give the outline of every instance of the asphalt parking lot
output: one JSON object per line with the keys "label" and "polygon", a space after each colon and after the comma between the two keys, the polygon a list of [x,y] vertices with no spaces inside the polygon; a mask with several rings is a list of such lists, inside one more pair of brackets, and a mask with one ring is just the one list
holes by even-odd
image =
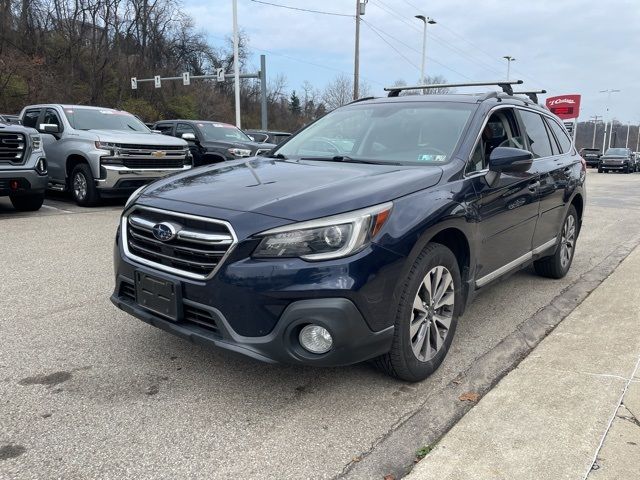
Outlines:
{"label": "asphalt parking lot", "polygon": [[460,321],[452,348],[442,367],[430,378],[418,384],[400,383],[364,364],[335,370],[266,365],[228,353],[200,348],[149,326],[114,308],[109,300],[112,289],[112,245],[122,201],[94,209],[78,208],[61,194],[48,199],[41,211],[29,214],[14,213],[7,199],[0,199],[0,241],[3,270],[0,288],[0,478],[272,478],[338,478],[349,463],[368,451],[418,408],[429,408],[429,400],[524,321],[625,242],[636,240],[640,231],[640,174],[599,174],[590,169],[587,181],[588,203],[572,269],[565,279],[554,281],[537,277],[528,269],[484,290]]}

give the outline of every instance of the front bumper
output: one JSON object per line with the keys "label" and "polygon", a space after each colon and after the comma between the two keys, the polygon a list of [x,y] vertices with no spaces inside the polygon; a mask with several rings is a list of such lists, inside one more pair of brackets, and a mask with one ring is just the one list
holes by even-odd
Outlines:
{"label": "front bumper", "polygon": [[[6,170],[0,170],[0,196],[44,193],[48,182],[48,177],[46,174],[42,175],[38,173],[33,169],[10,169]],[[20,185],[18,190],[10,190],[10,180],[18,180]]]}
{"label": "front bumper", "polygon": [[[110,299],[117,307],[142,321],[197,344],[224,349],[269,363],[280,363],[322,366],[340,366],[353,364],[373,358],[386,352],[390,349],[393,338],[393,326],[378,332],[371,331],[358,310],[350,300],[343,298],[330,298],[298,301],[290,304],[282,314],[275,328],[268,335],[257,337],[241,336],[234,332],[229,323],[219,310],[184,299],[185,306],[203,311],[208,315],[201,314],[196,318],[201,319],[207,317],[209,325],[191,322],[187,316],[176,322],[161,317],[137,305],[134,299],[122,296],[123,287],[121,281]],[[303,326],[310,323],[319,324],[331,332],[334,342],[332,349],[327,353],[318,355],[307,352],[298,344],[298,335]]]}
{"label": "front bumper", "polygon": [[[308,262],[298,259],[253,260],[250,255],[258,242],[241,241],[212,278],[200,280],[191,279],[139,264],[125,255],[121,244],[122,236],[118,233],[114,251],[115,287],[111,300],[120,309],[150,324],[196,343],[214,346],[244,354],[263,361],[324,366],[336,366],[358,363],[386,353],[390,348],[393,337],[393,324],[397,301],[393,289],[399,282],[405,258],[375,244],[349,258],[323,262]],[[177,284],[177,321],[166,318],[139,305],[134,282],[137,271]],[[298,343],[298,333],[308,323],[323,325],[333,335],[334,347],[323,355],[308,354]]]}
{"label": "front bumper", "polygon": [[627,168],[633,168],[629,166],[630,165],[625,163],[623,164],[617,163],[613,164],[605,163],[604,162],[600,164],[600,168],[608,170],[623,170]]}
{"label": "front bumper", "polygon": [[152,181],[170,174],[183,172],[190,169],[192,165],[186,165],[181,168],[161,169],[132,169],[127,167],[114,165],[102,165],[100,168],[100,178],[96,180],[97,188],[101,190],[109,190],[132,191]]}

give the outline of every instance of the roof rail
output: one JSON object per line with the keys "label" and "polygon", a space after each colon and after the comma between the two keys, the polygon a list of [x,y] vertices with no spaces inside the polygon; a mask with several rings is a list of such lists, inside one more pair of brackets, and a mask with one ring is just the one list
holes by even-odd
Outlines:
{"label": "roof rail", "polygon": [[513,95],[525,95],[530,98],[533,102],[537,104],[538,102],[538,94],[546,94],[547,92],[546,90],[542,89],[543,90],[531,91],[521,91],[513,92]]}
{"label": "roof rail", "polygon": [[369,96],[367,97],[362,97],[347,103],[347,104],[344,105],[349,105],[360,102],[370,100],[377,98],[373,96]]}
{"label": "roof rail", "polygon": [[512,95],[513,93],[512,85],[518,85],[524,82],[521,80],[515,80],[511,81],[502,81],[480,82],[459,83],[453,84],[432,84],[413,86],[403,86],[385,87],[384,90],[388,92],[388,97],[398,97],[401,91],[410,90],[419,90],[441,88],[469,87],[488,86],[498,86],[502,88],[503,92]]}

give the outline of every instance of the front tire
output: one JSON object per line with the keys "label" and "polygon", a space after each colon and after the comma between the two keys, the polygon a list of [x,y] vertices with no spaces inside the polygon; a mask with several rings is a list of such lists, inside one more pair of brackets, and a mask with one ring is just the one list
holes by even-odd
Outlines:
{"label": "front tire", "polygon": [[14,195],[10,195],[10,200],[14,208],[19,211],[36,211],[40,209],[43,203],[45,196],[44,192],[40,194]]}
{"label": "front tire", "polygon": [[100,198],[89,165],[84,163],[78,165],[73,169],[70,180],[70,187],[71,193],[76,203],[80,206],[89,207],[94,206],[98,203]]}
{"label": "front tire", "polygon": [[405,281],[396,313],[393,344],[390,351],[374,360],[375,364],[389,375],[406,381],[415,382],[425,379],[436,370],[445,358],[454,336],[458,318],[464,302],[460,272],[456,257],[447,247],[435,242],[427,245],[415,261]]}
{"label": "front tire", "polygon": [[571,205],[568,212],[559,235],[560,241],[553,255],[542,258],[534,262],[534,268],[537,274],[544,277],[558,279],[563,278],[569,271],[575,251],[575,247],[578,234],[578,216],[575,207]]}

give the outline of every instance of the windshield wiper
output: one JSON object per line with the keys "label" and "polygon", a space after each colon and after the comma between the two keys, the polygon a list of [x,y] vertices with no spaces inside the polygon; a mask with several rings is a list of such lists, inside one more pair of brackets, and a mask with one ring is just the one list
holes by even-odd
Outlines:
{"label": "windshield wiper", "polygon": [[377,161],[361,159],[356,159],[348,156],[342,155],[338,155],[331,157],[304,157],[299,160],[335,161],[333,162],[353,163],[370,164],[387,165],[402,165],[398,162],[386,161]]}
{"label": "windshield wiper", "polygon": [[265,158],[272,158],[285,160],[289,159],[286,156],[280,153],[278,153],[274,155],[265,156]]}

